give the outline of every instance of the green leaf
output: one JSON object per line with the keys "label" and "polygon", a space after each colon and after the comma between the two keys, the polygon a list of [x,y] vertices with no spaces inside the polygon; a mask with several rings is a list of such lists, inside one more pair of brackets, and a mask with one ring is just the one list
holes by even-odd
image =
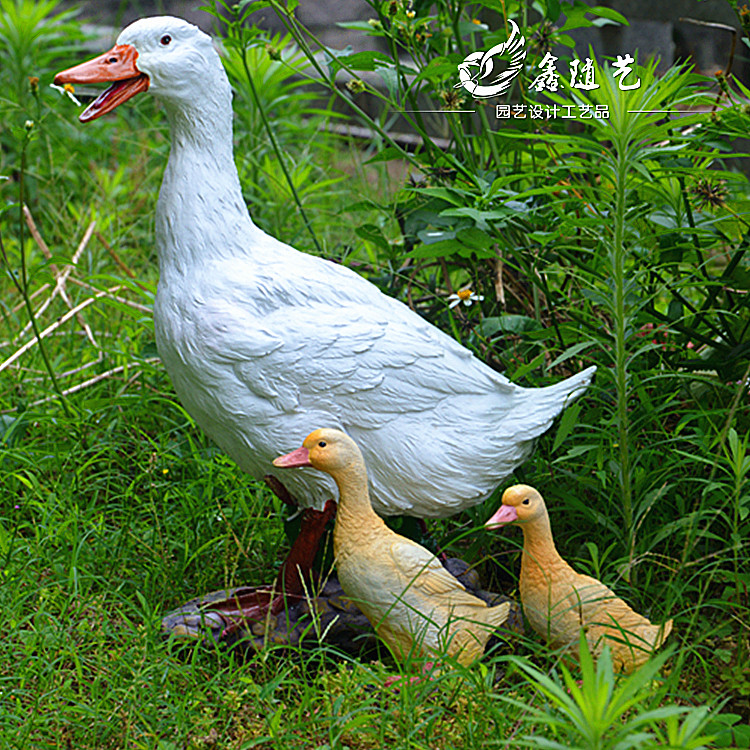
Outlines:
{"label": "green leaf", "polygon": [[440,57],[432,58],[427,66],[423,68],[415,78],[415,82],[427,79],[434,82],[439,82],[448,76],[455,77],[457,68],[456,63],[452,62],[446,57]]}
{"label": "green leaf", "polygon": [[609,20],[619,24],[630,26],[629,22],[625,16],[612,8],[601,6],[595,6],[590,8],[590,12],[601,18]]}
{"label": "green leaf", "polygon": [[375,72],[385,84],[390,96],[393,100],[397,100],[399,87],[399,78],[396,69],[390,64],[387,66],[376,66]]}
{"label": "green leaf", "polygon": [[538,368],[543,367],[545,360],[545,353],[542,352],[529,362],[517,369],[513,374],[513,378],[514,382],[523,378],[530,372]]}
{"label": "green leaf", "polygon": [[472,252],[476,254],[480,257],[493,257],[497,254],[494,249],[495,240],[485,232],[475,227],[467,227],[458,230],[456,234],[457,239],[462,243],[468,252]]}
{"label": "green leaf", "polygon": [[427,229],[418,231],[417,234],[418,238],[426,245],[430,245],[445,240],[455,239],[457,233],[453,230],[430,230]]}
{"label": "green leaf", "polygon": [[449,257],[462,250],[462,244],[455,239],[446,239],[427,244],[418,245],[408,254],[412,257],[417,258]]}
{"label": "green leaf", "polygon": [[498,209],[485,211],[470,207],[459,207],[446,209],[440,215],[450,217],[468,217],[473,219],[481,230],[490,231],[490,227],[488,221],[499,221],[499,226],[503,226],[514,213],[508,209]]}
{"label": "green leaf", "polygon": [[554,360],[549,365],[548,369],[551,369],[573,357],[597,343],[594,341],[584,341],[573,345],[567,349]]}
{"label": "green leaf", "polygon": [[552,449],[553,454],[557,450],[572,431],[577,421],[582,406],[581,402],[577,400],[567,407],[563,412]]}
{"label": "green leaf", "polygon": [[389,56],[379,51],[366,51],[352,54],[345,57],[345,63],[347,67],[356,70],[373,71],[380,66],[390,66],[392,62]]}
{"label": "green leaf", "polygon": [[19,415],[13,414],[0,414],[0,446],[13,446],[21,442],[26,434],[28,426],[28,420],[23,413]]}
{"label": "green leaf", "polygon": [[324,64],[328,67],[329,75],[333,76],[341,67],[341,63],[338,63],[338,58],[344,58],[353,55],[353,47],[349,45],[342,50],[338,50],[331,48],[324,48]]}
{"label": "green leaf", "polygon": [[[568,31],[578,28],[595,26],[599,26],[609,23],[613,23],[629,25],[627,19],[615,10],[601,6],[590,7],[579,0],[575,0],[572,8],[566,7],[565,11],[566,21],[564,25],[560,28],[560,31]],[[589,14],[598,17],[594,19],[589,18]]]}
{"label": "green leaf", "polygon": [[466,195],[466,191],[460,191],[443,187],[432,187],[430,188],[420,188],[417,192],[421,195],[439,198],[456,206],[464,206]]}
{"label": "green leaf", "polygon": [[472,21],[462,20],[458,24],[458,32],[461,37],[463,37],[474,34],[479,31],[486,31],[490,28],[485,24],[477,24]]}
{"label": "green leaf", "polygon": [[368,164],[387,161],[403,157],[404,153],[402,150],[394,146],[387,146],[380,151],[364,163]]}
{"label": "green leaf", "polygon": [[367,21],[353,21],[351,22],[335,22],[337,27],[346,29],[370,32],[370,33],[377,30]]}
{"label": "green leaf", "polygon": [[498,317],[489,317],[484,319],[480,324],[479,329],[481,334],[485,336],[491,336],[499,332],[517,334],[542,329],[541,324],[536,320],[523,315],[515,314],[506,314]]}
{"label": "green leaf", "polygon": [[559,0],[547,0],[546,17],[549,21],[554,22],[559,18],[561,12]]}
{"label": "green leaf", "polygon": [[669,304],[667,315],[670,321],[677,321],[683,318],[684,312],[684,308],[682,302],[676,299],[672,299]]}
{"label": "green leaf", "polygon": [[388,254],[390,254],[392,249],[390,244],[380,228],[374,224],[369,223],[360,226],[355,229],[355,233],[361,238],[371,242]]}

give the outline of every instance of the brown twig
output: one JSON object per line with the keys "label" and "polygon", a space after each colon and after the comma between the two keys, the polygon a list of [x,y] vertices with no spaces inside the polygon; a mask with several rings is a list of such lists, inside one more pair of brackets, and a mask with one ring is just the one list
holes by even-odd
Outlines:
{"label": "brown twig", "polygon": [[[73,394],[120,373],[129,368],[134,366],[134,363],[118,366],[87,380],[70,387],[62,392],[64,397]],[[30,403],[28,406],[37,406],[54,400],[57,396],[49,396]],[[128,384],[132,383],[138,377],[142,374],[142,370],[138,369],[128,380]],[[144,361],[150,363],[157,363],[161,360],[157,357],[144,359]],[[0,414],[7,414],[17,411],[15,409],[0,410]]]}
{"label": "brown twig", "polygon": [[[730,75],[733,64],[738,34],[736,27],[721,23],[704,21],[688,17],[680,17],[678,20],[686,23],[730,32],[732,36],[730,50],[726,66],[723,74],[726,79]],[[710,111],[713,112],[717,109],[723,92],[721,84],[719,90]],[[729,90],[727,81],[727,91]],[[717,76],[721,75],[717,72]]]}
{"label": "brown twig", "polygon": [[[103,361],[103,354],[100,349],[96,359],[88,362],[80,366],[64,372],[58,376],[58,380],[63,380],[69,377],[85,370]],[[35,371],[39,373],[38,377],[29,377],[28,374],[25,378],[25,382],[41,382],[43,379],[43,371]],[[26,368],[23,372],[28,373],[35,372],[29,368]]]}
{"label": "brown twig", "polygon": [[504,309],[506,306],[505,289],[503,281],[503,270],[504,266],[502,252],[499,246],[495,248],[497,256],[494,263],[495,278],[494,279],[494,286],[496,295],[496,299]]}
{"label": "brown twig", "polygon": [[[73,308],[73,303],[68,294],[65,285],[92,236],[95,226],[94,220],[89,225],[71,260],[62,270],[54,263],[50,263],[50,268],[55,276],[55,286],[49,296],[34,313],[36,320],[43,314],[53,301],[56,296],[60,297],[69,309]],[[33,217],[28,207],[24,205],[23,210],[26,223],[32,236],[43,254],[48,260],[52,258],[52,254],[37,227]],[[100,348],[90,327],[82,316],[78,315],[77,319],[92,345],[96,348]],[[33,324],[29,321],[16,336],[15,341],[27,334]]]}
{"label": "brown twig", "polygon": [[101,242],[120,270],[124,273],[141,289],[147,292],[149,291],[147,287],[136,280],[136,274],[127,266],[114,249],[101,234],[97,230],[96,235],[97,239]]}
{"label": "brown twig", "polygon": [[102,290],[88,283],[72,277],[70,281],[75,284],[91,291],[97,292],[101,292],[104,297],[110,299],[144,313],[152,314],[152,308],[122,297],[114,293],[124,288],[120,285],[113,286],[106,290]]}
{"label": "brown twig", "polygon": [[62,325],[98,299],[107,293],[102,291],[88,298],[74,307],[41,332],[38,338],[36,336],[21,347],[12,355],[0,364],[0,373],[8,367],[42,339],[48,336]]}

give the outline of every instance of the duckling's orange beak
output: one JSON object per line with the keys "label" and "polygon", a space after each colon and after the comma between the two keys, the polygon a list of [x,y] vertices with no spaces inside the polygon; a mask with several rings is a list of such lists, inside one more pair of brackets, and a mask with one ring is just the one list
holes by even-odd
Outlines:
{"label": "duckling's orange beak", "polygon": [[132,45],[116,45],[109,51],[93,59],[58,73],[54,79],[55,85],[115,82],[89,105],[79,117],[80,121],[85,122],[95,119],[109,112],[137,94],[148,89],[150,82],[148,76],[137,68],[136,63],[138,53]]}
{"label": "duckling's orange beak", "polygon": [[312,466],[309,459],[309,450],[304,446],[292,452],[278,457],[273,461],[273,465],[282,468],[286,468]]}
{"label": "duckling's orange beak", "polygon": [[485,523],[485,527],[489,529],[494,529],[506,524],[516,521],[518,517],[517,511],[515,507],[507,505],[501,505],[495,514]]}

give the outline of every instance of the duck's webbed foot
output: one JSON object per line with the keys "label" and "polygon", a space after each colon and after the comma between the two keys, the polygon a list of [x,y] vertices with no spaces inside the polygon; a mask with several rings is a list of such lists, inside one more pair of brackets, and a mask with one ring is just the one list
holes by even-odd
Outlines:
{"label": "duck's webbed foot", "polygon": [[[275,582],[271,586],[243,587],[207,599],[195,610],[186,613],[183,619],[179,621],[179,612],[168,616],[163,622],[163,628],[182,637],[197,637],[209,631],[217,640],[223,640],[241,630],[248,630],[255,633],[260,626],[261,633],[266,627],[267,621],[285,610],[289,610],[313,590],[310,577],[312,565],[328,522],[335,517],[336,503],[329,499],[321,511],[310,508],[303,510],[300,531],[281,567]],[[271,488],[285,504],[296,506],[296,502],[279,481],[278,488]]]}

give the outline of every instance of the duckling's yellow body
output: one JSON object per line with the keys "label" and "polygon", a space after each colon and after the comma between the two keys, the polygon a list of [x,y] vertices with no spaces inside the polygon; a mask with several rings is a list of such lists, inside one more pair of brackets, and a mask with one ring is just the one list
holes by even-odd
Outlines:
{"label": "duckling's yellow body", "polygon": [[[492,631],[507,620],[510,604],[506,603],[493,607],[467,592],[461,583],[445,569],[433,554],[418,544],[392,531],[372,509],[368,491],[366,467],[358,447],[347,435],[337,430],[324,429],[313,432],[304,442],[302,448],[273,462],[278,466],[310,465],[331,475],[339,488],[339,502],[334,533],[334,556],[339,580],[346,595],[360,607],[379,635],[397,656],[447,654],[468,665],[482,654]],[[306,459],[309,463],[297,463]]]}
{"label": "duckling's yellow body", "polygon": [[560,556],[555,546],[545,502],[537,490],[525,485],[517,485],[504,491],[501,508],[487,522],[487,526],[493,528],[506,523],[516,523],[521,526],[524,536],[520,581],[520,596],[524,612],[532,628],[553,647],[566,650],[577,658],[580,632],[585,631],[587,643],[595,657],[600,654],[605,644],[609,645],[615,670],[628,673],[645,663],[651,653],[660,647],[672,629],[672,620],[658,626],[636,612],[598,580],[578,573]]}

